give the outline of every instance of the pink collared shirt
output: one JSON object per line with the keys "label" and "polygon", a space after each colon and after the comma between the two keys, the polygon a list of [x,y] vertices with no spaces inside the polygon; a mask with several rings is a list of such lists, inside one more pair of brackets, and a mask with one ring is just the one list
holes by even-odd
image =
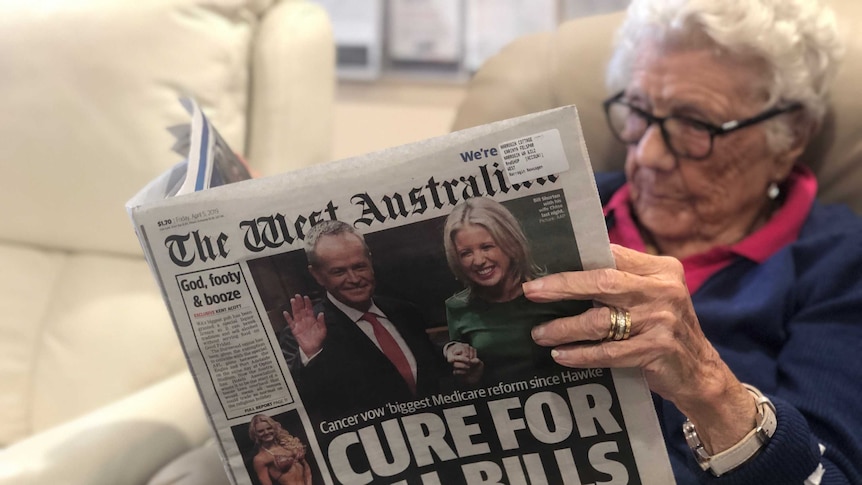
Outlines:
{"label": "pink collared shirt", "polygon": [[[815,176],[807,167],[796,164],[785,185],[787,192],[785,202],[762,227],[735,244],[717,246],[706,252],[684,258],[682,262],[689,291],[694,294],[708,278],[731,263],[735,257],[744,257],[758,263],[762,263],[784,246],[796,240],[816,197],[817,183]],[[647,251],[646,246],[632,217],[629,201],[630,187],[627,182],[614,194],[604,208],[605,217],[613,213],[615,222],[608,232],[610,242],[643,252]]]}

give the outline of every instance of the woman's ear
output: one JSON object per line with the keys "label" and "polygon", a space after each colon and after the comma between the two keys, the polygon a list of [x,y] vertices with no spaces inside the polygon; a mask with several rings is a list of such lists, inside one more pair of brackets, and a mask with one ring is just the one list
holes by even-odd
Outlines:
{"label": "woman's ear", "polygon": [[793,118],[788,122],[789,134],[791,138],[789,146],[777,155],[775,160],[776,164],[776,181],[781,181],[788,177],[793,167],[802,155],[816,130],[816,123],[803,111],[788,114]]}

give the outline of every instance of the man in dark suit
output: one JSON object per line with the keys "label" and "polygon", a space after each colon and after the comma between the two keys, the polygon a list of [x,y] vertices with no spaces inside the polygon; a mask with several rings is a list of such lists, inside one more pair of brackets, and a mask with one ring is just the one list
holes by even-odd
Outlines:
{"label": "man in dark suit", "polygon": [[291,299],[291,312],[283,312],[289,326],[279,338],[283,351],[297,381],[301,398],[310,413],[324,419],[335,419],[358,411],[380,407],[386,403],[411,401],[438,392],[440,379],[447,373],[441,352],[433,346],[425,331],[424,319],[412,304],[394,299],[374,295],[376,285],[370,252],[362,236],[349,225],[339,221],[327,221],[313,226],[305,240],[310,272],[317,282],[326,289],[326,299],[314,308],[308,297],[297,295]]}

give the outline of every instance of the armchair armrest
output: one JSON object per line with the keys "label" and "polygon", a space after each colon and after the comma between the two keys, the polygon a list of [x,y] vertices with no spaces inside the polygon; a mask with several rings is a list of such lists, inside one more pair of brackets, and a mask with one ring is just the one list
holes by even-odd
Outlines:
{"label": "armchair armrest", "polygon": [[144,484],[163,467],[179,455],[204,442],[211,434],[197,390],[190,375],[183,372],[107,406],[69,422],[34,435],[0,451],[0,485],[17,485],[27,483],[62,483],[70,485],[87,485]]}

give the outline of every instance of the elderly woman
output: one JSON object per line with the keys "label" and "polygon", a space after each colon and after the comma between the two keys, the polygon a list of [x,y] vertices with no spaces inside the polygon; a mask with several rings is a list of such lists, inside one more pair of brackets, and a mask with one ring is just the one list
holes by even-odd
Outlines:
{"label": "elderly woman", "polygon": [[796,163],[824,115],[828,87],[841,51],[832,14],[813,0],[633,0],[608,72],[613,96],[604,103],[610,128],[628,148],[624,173],[597,176],[617,269],[551,275],[523,284],[526,297],[537,302],[589,298],[603,304],[580,315],[554,320],[533,329],[533,339],[549,347],[558,363],[575,367],[642,367],[650,388],[664,399],[659,410],[675,475],[681,484],[706,482],[748,484],[862,484],[862,416],[857,407],[862,394],[862,322],[862,222],[846,208],[821,206],[814,200],[818,185],[811,172]]}

